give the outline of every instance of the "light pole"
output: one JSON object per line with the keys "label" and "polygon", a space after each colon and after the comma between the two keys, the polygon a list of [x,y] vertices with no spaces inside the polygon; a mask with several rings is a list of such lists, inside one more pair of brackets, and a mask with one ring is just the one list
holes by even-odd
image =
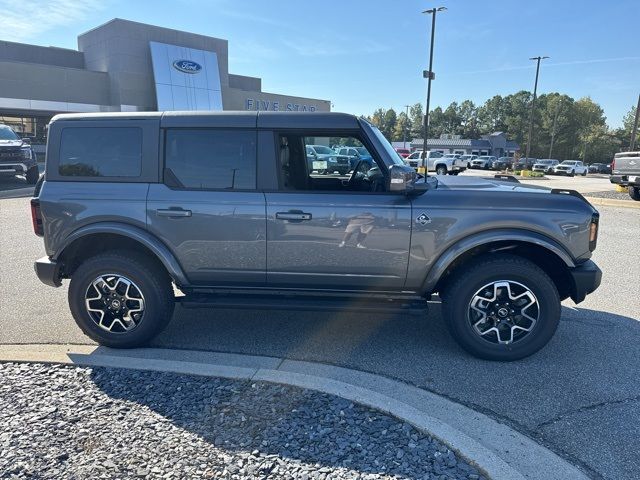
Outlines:
{"label": "light pole", "polygon": [[430,96],[431,94],[431,82],[435,77],[432,67],[433,63],[434,39],[435,31],[436,13],[446,10],[446,7],[437,7],[421,12],[423,13],[432,15],[431,37],[430,46],[429,69],[423,72],[423,77],[428,79],[426,106],[423,128],[423,151],[424,153],[421,166],[426,167],[425,163],[427,146],[429,123]]}
{"label": "light pole", "polygon": [[533,97],[531,106],[529,127],[528,138],[526,153],[526,158],[529,158],[532,139],[533,129],[533,121],[535,108],[535,104],[537,92],[537,87],[539,75],[540,61],[544,59],[551,58],[547,56],[539,56],[530,58],[530,60],[537,60],[536,73],[534,87]]}
{"label": "light pole", "polygon": [[634,151],[635,147],[635,142],[638,130],[638,126],[640,117],[640,94],[638,98],[638,103],[636,108],[634,124],[632,131],[632,135],[630,141],[630,151]]}
{"label": "light pole", "polygon": [[410,124],[409,119],[409,111],[410,105],[405,105],[406,111],[406,124],[404,129],[403,130],[403,148],[407,149],[406,148],[406,138],[407,130]]}

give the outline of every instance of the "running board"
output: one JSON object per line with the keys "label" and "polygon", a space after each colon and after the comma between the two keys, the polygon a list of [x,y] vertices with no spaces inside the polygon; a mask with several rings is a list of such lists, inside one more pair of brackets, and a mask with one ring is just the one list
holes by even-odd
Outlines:
{"label": "running board", "polygon": [[257,294],[243,295],[224,293],[226,294],[211,294],[193,293],[180,297],[176,297],[176,302],[180,303],[184,308],[216,308],[303,311],[345,311],[367,313],[404,313],[425,315],[427,309],[427,301],[419,297],[396,298],[348,297],[332,297],[312,295],[281,295]]}

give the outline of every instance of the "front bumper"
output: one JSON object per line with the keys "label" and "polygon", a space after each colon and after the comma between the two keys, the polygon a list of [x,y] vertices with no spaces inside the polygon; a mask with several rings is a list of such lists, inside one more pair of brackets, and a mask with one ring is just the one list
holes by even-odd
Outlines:
{"label": "front bumper", "polygon": [[11,175],[20,174],[24,174],[31,168],[38,164],[34,161],[30,160],[15,162],[0,162],[0,175],[5,174]]}
{"label": "front bumper", "polygon": [[640,175],[634,176],[636,177],[634,182],[629,182],[629,175],[610,175],[610,182],[616,184],[624,186],[629,186],[629,185],[633,186],[640,187]]}
{"label": "front bumper", "polygon": [[570,175],[571,173],[571,171],[569,170],[555,170],[554,168],[553,173],[556,175]]}
{"label": "front bumper", "polygon": [[61,276],[61,263],[52,260],[48,257],[42,257],[33,264],[37,275],[40,281],[49,286],[58,287],[62,285]]}
{"label": "front bumper", "polygon": [[589,260],[584,263],[574,268],[569,271],[573,281],[573,288],[571,294],[572,300],[576,303],[582,302],[586,296],[596,290],[600,285],[602,277],[602,272],[596,264],[591,260]]}

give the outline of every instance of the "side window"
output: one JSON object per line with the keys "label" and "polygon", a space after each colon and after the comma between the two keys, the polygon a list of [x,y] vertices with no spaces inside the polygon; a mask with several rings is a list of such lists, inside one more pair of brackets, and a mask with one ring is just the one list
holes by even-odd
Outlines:
{"label": "side window", "polygon": [[256,189],[256,132],[249,130],[195,129],[169,129],[166,134],[165,159],[165,181],[173,186],[183,188],[200,190],[213,189]]}
{"label": "side window", "polygon": [[[323,137],[319,135],[305,135],[293,134],[280,134],[277,144],[280,149],[279,155],[281,186],[283,190],[292,191],[303,191],[307,190],[322,191],[371,191],[375,192],[384,191],[385,187],[384,177],[373,157],[359,139],[353,136],[339,136]],[[345,147],[335,148],[335,145],[351,145],[351,147]],[[316,155],[308,154],[312,149]],[[355,157],[356,151],[360,157]]]}
{"label": "side window", "polygon": [[68,127],[62,129],[59,158],[58,173],[62,176],[107,177],[137,177],[141,175],[142,161],[142,129],[135,127]]}

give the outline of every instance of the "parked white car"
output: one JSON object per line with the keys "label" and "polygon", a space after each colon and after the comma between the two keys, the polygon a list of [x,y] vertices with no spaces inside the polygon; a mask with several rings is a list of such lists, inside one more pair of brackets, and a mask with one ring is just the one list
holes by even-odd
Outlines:
{"label": "parked white car", "polygon": [[471,162],[479,157],[476,155],[461,155],[459,159],[466,163],[466,168],[470,169],[471,167]]}
{"label": "parked white car", "polygon": [[553,173],[557,175],[566,175],[570,176],[579,175],[586,176],[588,172],[588,167],[584,166],[582,161],[572,160],[566,160],[553,168]]}
{"label": "parked white car", "polygon": [[488,169],[492,167],[493,162],[497,160],[497,157],[493,156],[480,156],[471,162],[471,168],[478,169]]}
{"label": "parked white car", "polygon": [[551,159],[539,159],[533,166],[533,172],[540,172],[546,174],[552,174],[556,166],[560,164],[559,160]]}
{"label": "parked white car", "polygon": [[[456,175],[465,170],[466,166],[465,162],[459,159],[459,155],[451,154],[443,155],[441,152],[433,151],[426,152],[427,166],[427,171],[434,171],[439,175],[446,175],[444,174]],[[406,164],[414,168],[422,166],[425,156],[423,151],[415,151],[404,160]]]}

